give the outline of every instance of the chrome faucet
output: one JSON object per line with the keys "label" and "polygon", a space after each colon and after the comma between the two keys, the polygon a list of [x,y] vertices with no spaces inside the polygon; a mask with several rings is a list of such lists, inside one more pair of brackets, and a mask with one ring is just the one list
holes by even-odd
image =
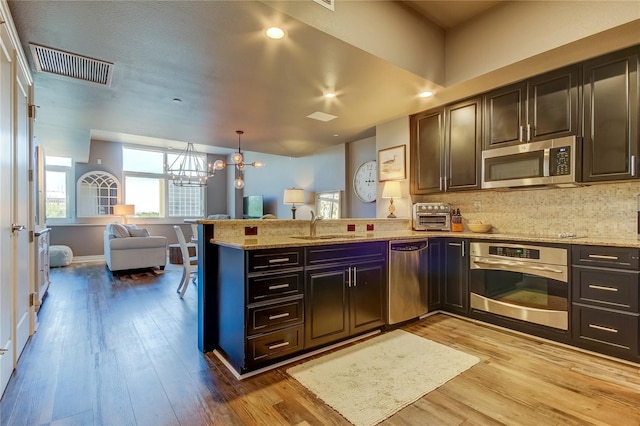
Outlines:
{"label": "chrome faucet", "polygon": [[316,216],[313,210],[310,211],[311,216],[310,225],[310,237],[314,237],[316,236],[316,232],[317,222],[323,218],[320,216]]}

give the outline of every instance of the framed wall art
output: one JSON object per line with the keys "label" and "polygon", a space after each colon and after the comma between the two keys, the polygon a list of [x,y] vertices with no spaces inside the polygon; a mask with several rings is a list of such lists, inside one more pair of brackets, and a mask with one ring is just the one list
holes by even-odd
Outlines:
{"label": "framed wall art", "polygon": [[390,180],[397,180],[406,179],[406,145],[401,145],[389,148],[378,151],[379,182]]}

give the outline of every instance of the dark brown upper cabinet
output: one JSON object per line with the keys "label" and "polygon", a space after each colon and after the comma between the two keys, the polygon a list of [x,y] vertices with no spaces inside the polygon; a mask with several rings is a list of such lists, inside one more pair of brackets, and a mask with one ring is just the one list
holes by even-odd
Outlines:
{"label": "dark brown upper cabinet", "polygon": [[481,128],[481,99],[479,97],[421,113],[411,117],[411,147],[412,171],[411,190],[412,194],[425,194],[449,191],[480,189],[480,160],[482,135]]}
{"label": "dark brown upper cabinet", "polygon": [[577,134],[579,129],[578,92],[580,69],[579,64],[564,68],[533,77],[525,81],[494,90],[484,95],[484,149],[488,149],[517,144],[573,135]]}
{"label": "dark brown upper cabinet", "polygon": [[583,141],[583,181],[590,182],[635,179],[639,176],[637,162],[639,139],[638,126],[639,82],[638,67],[640,47],[636,47],[617,52],[590,60],[583,65],[583,112],[584,116]]}

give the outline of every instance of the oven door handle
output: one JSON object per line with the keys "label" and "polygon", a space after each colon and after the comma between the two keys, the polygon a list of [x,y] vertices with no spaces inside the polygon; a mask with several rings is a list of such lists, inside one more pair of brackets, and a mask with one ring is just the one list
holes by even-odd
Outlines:
{"label": "oven door handle", "polygon": [[477,259],[472,259],[472,261],[477,266],[477,269],[487,269],[482,267],[482,265],[493,266],[511,267],[514,268],[514,272],[519,272],[526,273],[527,270],[531,271],[531,275],[543,275],[547,276],[553,274],[559,274],[560,276],[556,278],[565,282],[567,281],[565,270],[557,268],[552,268],[548,266],[539,266],[521,262]]}

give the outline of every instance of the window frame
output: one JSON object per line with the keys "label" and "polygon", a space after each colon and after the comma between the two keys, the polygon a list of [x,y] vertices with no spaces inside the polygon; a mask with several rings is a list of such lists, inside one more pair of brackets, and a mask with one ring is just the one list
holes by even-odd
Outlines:
{"label": "window frame", "polygon": [[[47,164],[47,157],[52,157],[45,154],[44,157],[44,181],[45,185],[44,192],[44,222],[48,224],[61,224],[71,222],[75,217],[75,206],[76,194],[74,189],[75,177],[75,161],[69,157],[61,157],[64,158],[68,158],[71,162],[71,166],[55,165]],[[46,184],[47,180],[46,176],[49,171],[56,172],[65,173],[66,214],[64,217],[50,217],[46,214],[48,205],[47,188]]]}
{"label": "window frame", "polygon": [[[160,179],[164,181],[164,185],[160,195],[160,200],[161,204],[160,209],[160,216],[156,217],[138,216],[132,216],[154,221],[166,221],[173,222],[177,219],[198,218],[202,218],[206,214],[207,206],[207,195],[206,186],[200,187],[201,195],[201,214],[192,216],[174,216],[170,215],[170,192],[169,185],[173,185],[171,177],[166,173],[169,166],[168,159],[170,155],[180,155],[182,151],[177,152],[176,150],[165,148],[138,146],[138,145],[123,144],[121,148],[122,156],[122,200],[127,200],[127,192],[126,177],[137,177],[155,179]],[[163,173],[154,173],[125,170],[124,162],[125,150],[144,151],[163,154]],[[200,153],[204,158],[205,165],[207,163],[207,153]]]}

